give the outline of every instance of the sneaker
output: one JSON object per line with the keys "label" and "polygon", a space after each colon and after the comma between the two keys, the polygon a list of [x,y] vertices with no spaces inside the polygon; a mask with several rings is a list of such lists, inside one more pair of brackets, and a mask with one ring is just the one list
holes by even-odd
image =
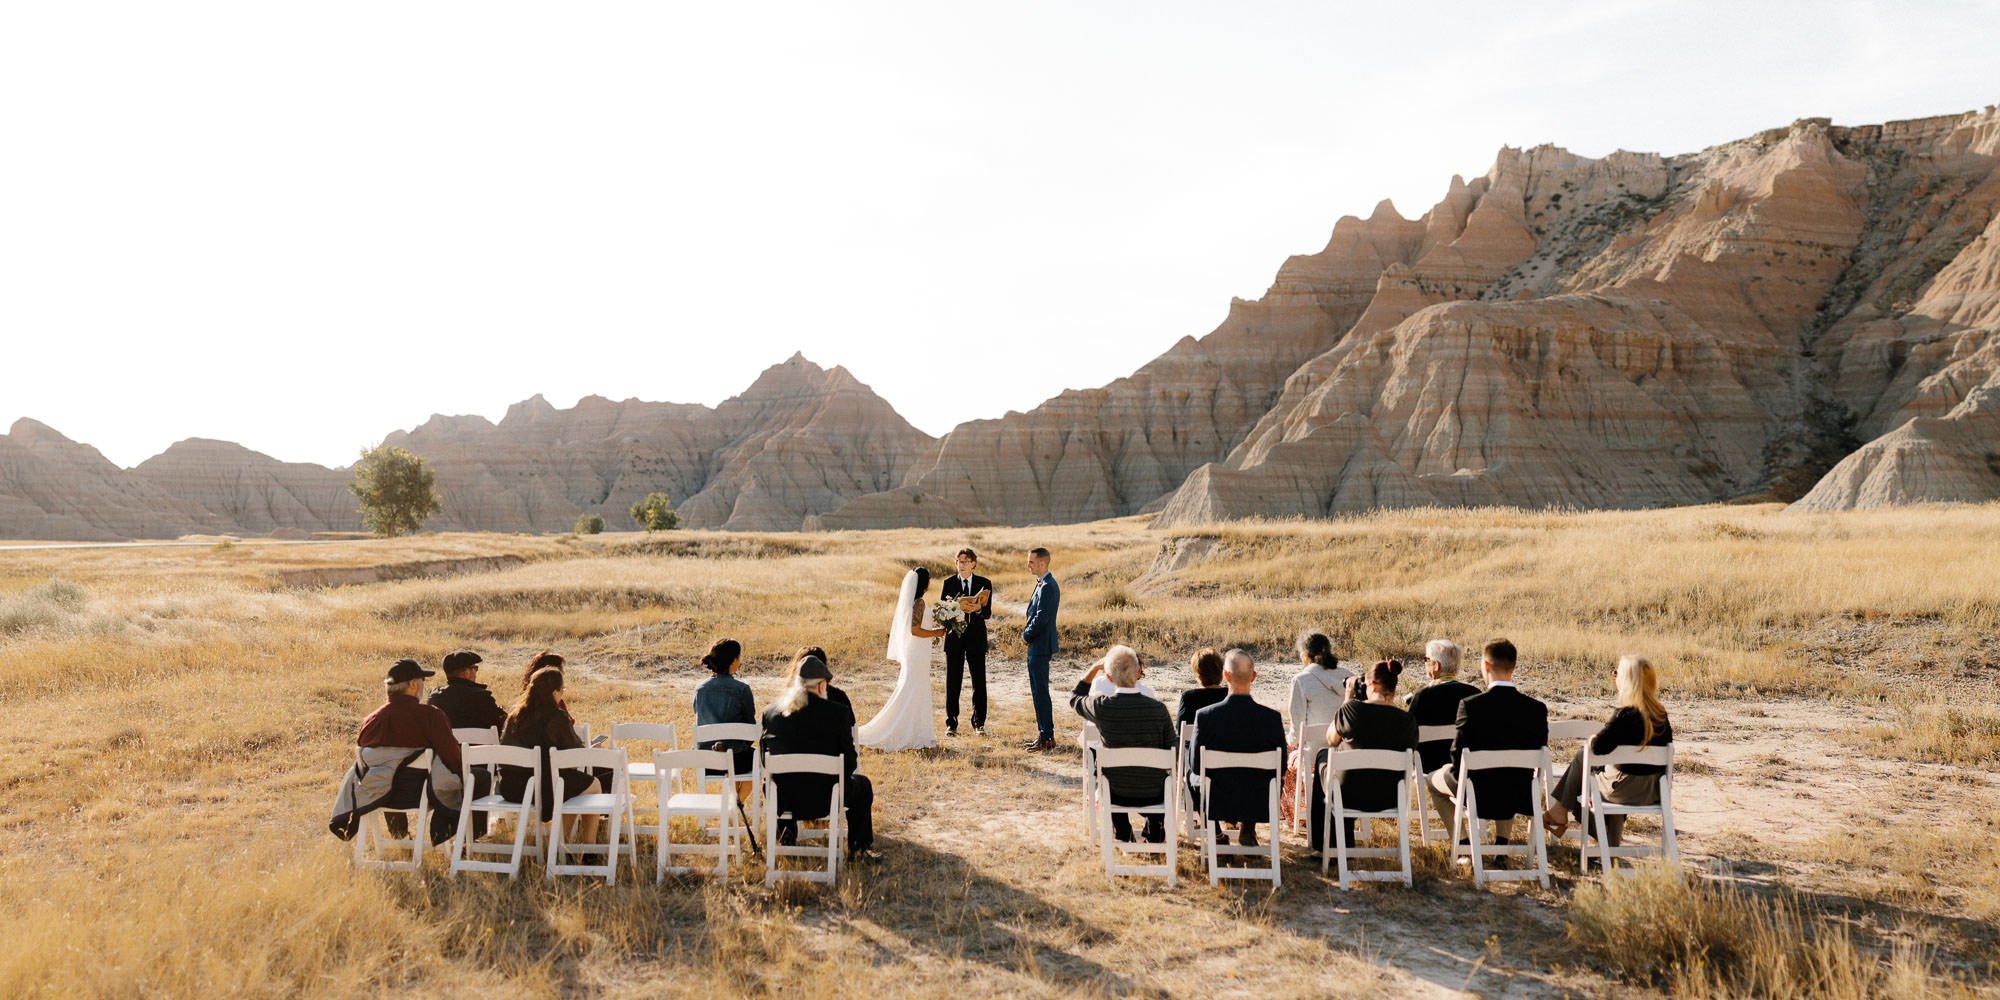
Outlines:
{"label": "sneaker", "polygon": [[975,734],[981,737],[986,737],[988,734],[984,725],[976,724],[973,728]]}
{"label": "sneaker", "polygon": [[954,738],[958,735],[958,731],[956,725],[948,724],[945,730],[945,736],[948,738]]}

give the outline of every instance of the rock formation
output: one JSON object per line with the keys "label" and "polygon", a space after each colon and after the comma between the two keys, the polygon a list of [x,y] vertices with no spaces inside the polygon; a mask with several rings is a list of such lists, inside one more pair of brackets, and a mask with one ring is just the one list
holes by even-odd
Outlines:
{"label": "rock formation", "polygon": [[[1154,511],[1160,524],[1257,515],[1325,515],[1379,506],[1494,504],[1632,507],[1763,496],[1814,510],[2000,496],[2000,108],[1967,114],[1852,128],[1815,118],[1684,156],[1618,152],[1597,160],[1550,147],[1502,151],[1485,177],[1451,180],[1441,201],[1412,221],[1384,201],[1367,219],[1341,218],[1321,252],[1287,260],[1261,299],[1233,302],[1223,322],[1104,387],[1066,391],[1030,411],[968,422],[934,441],[845,371],[793,357],[717,408],[590,397],[563,411],[538,396],[513,406],[501,421],[442,416],[388,437],[433,463],[445,509],[430,527],[514,531],[564,530],[584,511],[622,525],[632,501],[665,490],[691,527],[776,530],[1065,522]],[[280,462],[224,442],[184,441],[131,472],[27,419],[0,441],[0,536],[62,538],[155,537],[193,531],[325,530],[356,526],[343,471]]]}

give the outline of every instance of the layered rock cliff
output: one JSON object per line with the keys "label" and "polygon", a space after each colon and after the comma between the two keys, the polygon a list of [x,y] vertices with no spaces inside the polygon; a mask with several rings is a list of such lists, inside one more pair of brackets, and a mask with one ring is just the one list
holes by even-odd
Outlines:
{"label": "layered rock cliff", "polygon": [[0,530],[5,537],[60,540],[115,540],[127,538],[169,538],[187,534],[226,530],[228,522],[192,502],[119,468],[90,446],[77,443],[37,421],[22,418],[0,440]]}

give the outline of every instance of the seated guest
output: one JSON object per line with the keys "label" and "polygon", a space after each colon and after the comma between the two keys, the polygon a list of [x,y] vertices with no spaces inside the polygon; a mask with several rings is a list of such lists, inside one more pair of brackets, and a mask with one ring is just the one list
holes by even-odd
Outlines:
{"label": "seated guest", "polygon": [[551,651],[544,651],[532,659],[523,675],[522,690],[527,688],[535,673],[543,669],[554,669],[560,671],[564,669],[565,663],[564,657]]}
{"label": "seated guest", "polygon": [[[1658,747],[1670,745],[1673,737],[1667,713],[1658,697],[1656,670],[1645,657],[1628,654],[1619,660],[1615,673],[1617,711],[1590,742],[1590,752],[1597,756],[1625,746]],[[1595,776],[1602,800],[1621,805],[1655,805],[1659,803],[1659,782],[1663,766],[1635,764],[1600,768]],[[1582,806],[1583,750],[1579,749],[1553,791],[1557,803],[1545,812],[1543,822],[1553,836],[1562,837],[1572,816],[1582,822],[1588,835],[1595,835],[1593,819]],[[1606,839],[1610,846],[1620,846],[1624,815],[1606,815]]]}
{"label": "seated guest", "polygon": [[[541,750],[540,815],[544,822],[551,820],[558,795],[563,799],[609,787],[590,771],[568,767],[561,771],[559,788],[550,765],[549,751],[581,748],[583,744],[571,721],[564,691],[565,678],[561,669],[550,667],[537,671],[510,709],[500,736],[503,745]],[[525,767],[501,766],[497,790],[504,800],[519,802],[525,792],[530,772]],[[578,816],[564,839],[577,843],[595,842],[599,820],[597,816]]]}
{"label": "seated guest", "polygon": [[[1285,735],[1281,713],[1255,701],[1251,688],[1257,675],[1250,655],[1242,649],[1231,649],[1225,656],[1226,695],[1220,702],[1196,712],[1193,755],[1188,767],[1198,774],[1203,750],[1237,753],[1254,753],[1285,749]],[[1220,831],[1222,822],[1238,823],[1239,843],[1248,847],[1257,845],[1256,824],[1274,820],[1269,814],[1268,783],[1271,777],[1262,772],[1233,769],[1211,770],[1211,800],[1207,805],[1206,819],[1215,824],[1218,842],[1228,843]]]}
{"label": "seated guest", "polygon": [[[1175,748],[1176,740],[1173,724],[1165,706],[1137,688],[1143,668],[1136,651],[1122,644],[1111,647],[1076,683],[1070,703],[1080,716],[1096,725],[1105,748]],[[1152,768],[1117,767],[1104,769],[1113,805],[1138,807],[1160,805],[1166,771]],[[1161,816],[1147,816],[1143,835],[1148,842],[1164,842],[1165,830]],[[1129,817],[1119,812],[1111,816],[1113,831],[1119,840],[1132,841]],[[1107,675],[1114,688],[1110,695],[1092,694],[1092,681]]]}
{"label": "seated guest", "polygon": [[1231,691],[1223,685],[1224,659],[1214,648],[1202,648],[1191,658],[1190,667],[1200,686],[1185,691],[1180,695],[1175,711],[1175,723],[1177,727],[1194,723],[1196,713],[1225,699]]}
{"label": "seated guest", "polygon": [[[1108,675],[1100,675],[1091,685],[1090,694],[1095,695],[1109,696],[1115,693],[1117,687]],[[1141,679],[1132,686],[1136,691],[1148,698],[1158,700],[1157,692]],[[1142,666],[1141,677],[1144,672]]]}
{"label": "seated guest", "polygon": [[[831,660],[822,647],[814,645],[800,646],[796,651],[792,668],[794,673],[807,657],[816,657],[828,666],[829,672],[831,671]],[[851,701],[843,689],[829,683],[827,689],[826,697],[831,701],[848,707],[852,712]]]}
{"label": "seated guest", "polygon": [[[822,659],[808,656],[800,662],[788,687],[763,714],[762,746],[766,755],[797,754],[837,755],[843,758],[843,793],[849,858],[876,861],[881,856],[872,849],[872,783],[856,771],[857,753],[853,738],[854,718],[850,708],[826,697],[833,676]],[[774,775],[778,801],[765,805],[790,815],[778,821],[778,838],[781,844],[796,844],[798,822],[828,817],[834,778],[824,775]]]}
{"label": "seated guest", "polygon": [[504,724],[507,712],[497,702],[487,687],[477,681],[482,658],[477,653],[467,650],[458,650],[445,656],[441,668],[447,679],[445,686],[432,694],[426,702],[444,711],[453,728],[497,728]]}
{"label": "seated guest", "polygon": [[1281,792],[1281,812],[1284,820],[1291,821],[1297,783],[1301,778],[1300,767],[1311,767],[1310,758],[1321,748],[1317,746],[1302,750],[1298,744],[1306,727],[1330,724],[1344,700],[1348,680],[1353,676],[1352,672],[1340,666],[1327,636],[1318,632],[1305,632],[1299,638],[1295,646],[1304,668],[1292,679],[1289,697],[1289,744],[1292,750]]}
{"label": "seated guest", "polygon": [[[1457,643],[1435,638],[1426,645],[1424,662],[1428,683],[1406,698],[1406,709],[1417,726],[1455,726],[1458,706],[1465,698],[1479,693],[1479,689],[1456,679],[1463,653]],[[1450,799],[1438,791],[1432,779],[1436,772],[1450,766],[1452,761],[1450,739],[1418,744],[1420,764],[1434,811],[1450,830],[1453,819],[1453,807]]]}
{"label": "seated guest", "polygon": [[[439,709],[419,701],[426,678],[436,675],[411,658],[392,663],[384,678],[386,701],[361,722],[355,744],[361,749],[360,760],[349,773],[336,802],[331,828],[342,839],[349,839],[358,831],[361,817],[375,808],[399,810],[418,806],[417,791],[427,778],[438,808],[432,811],[430,842],[441,843],[455,829],[459,802],[461,755],[449,718]],[[428,748],[434,755],[429,776],[406,765]],[[399,838],[408,834],[400,812],[385,816],[390,833]]]}
{"label": "seated guest", "polygon": [[[696,726],[730,723],[756,724],[758,720],[751,688],[733,675],[741,664],[741,644],[732,639],[724,639],[714,643],[701,662],[713,675],[697,688],[693,697]],[[733,756],[732,769],[737,778],[738,799],[747,801],[750,795],[754,750],[749,740],[698,740],[694,748],[702,750],[722,749],[731,751]]]}
{"label": "seated guest", "polygon": [[[1398,660],[1378,661],[1365,675],[1350,682],[1348,696],[1328,733],[1329,747],[1365,750],[1407,750],[1416,749],[1417,725],[1410,715],[1395,704],[1394,697],[1402,666]],[[1349,811],[1372,812],[1396,808],[1397,781],[1403,776],[1380,771],[1358,771],[1343,776],[1340,787],[1343,806]],[[1325,799],[1318,765],[1327,758],[1322,754],[1314,764],[1312,846],[1316,852],[1324,843]],[[1354,820],[1342,820],[1347,844],[1354,845]]]}
{"label": "seated guest", "polygon": [[[486,686],[477,681],[481,656],[468,650],[458,650],[445,656],[441,667],[447,679],[446,686],[430,695],[426,703],[443,711],[453,728],[498,728],[504,724],[506,714]],[[491,775],[484,767],[473,772],[473,798],[490,795]],[[472,817],[474,837],[485,836],[488,817],[485,812],[475,812]]]}
{"label": "seated guest", "polygon": [[[1450,797],[1456,794],[1456,767],[1464,751],[1538,749],[1547,746],[1547,709],[1543,703],[1518,691],[1513,681],[1517,652],[1512,642],[1499,638],[1485,645],[1481,660],[1481,673],[1488,683],[1486,692],[1463,699],[1459,706],[1450,767],[1441,769],[1432,777],[1432,787]],[[1532,801],[1532,775],[1526,770],[1510,769],[1475,774],[1473,787],[1478,814],[1477,818],[1495,822],[1493,843],[1508,843],[1513,816],[1539,816],[1539,804]]]}

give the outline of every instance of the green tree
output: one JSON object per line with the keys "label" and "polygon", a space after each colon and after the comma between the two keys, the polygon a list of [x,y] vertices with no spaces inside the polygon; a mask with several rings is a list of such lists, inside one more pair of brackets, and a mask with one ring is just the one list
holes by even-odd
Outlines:
{"label": "green tree", "polygon": [[573,528],[573,534],[595,534],[602,533],[605,528],[605,522],[603,516],[595,513],[583,513],[577,518]]}
{"label": "green tree", "polygon": [[657,530],[674,530],[678,524],[678,515],[670,507],[668,494],[654,491],[631,507],[630,513],[635,523],[649,532]]}
{"label": "green tree", "polygon": [[416,532],[427,518],[441,511],[441,502],[435,490],[435,475],[423,459],[401,448],[384,444],[361,451],[349,489],[358,499],[358,508],[365,527],[384,538]]}

